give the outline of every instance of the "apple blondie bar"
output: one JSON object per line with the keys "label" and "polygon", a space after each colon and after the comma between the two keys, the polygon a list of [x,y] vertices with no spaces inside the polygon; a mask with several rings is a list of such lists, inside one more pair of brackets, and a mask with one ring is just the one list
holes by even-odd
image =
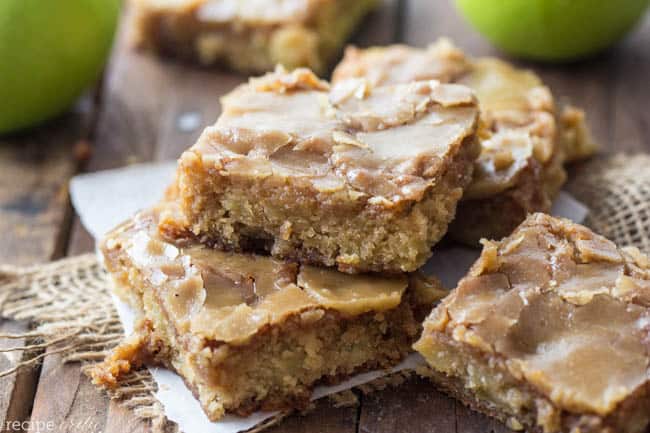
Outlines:
{"label": "apple blondie bar", "polygon": [[343,80],[332,88],[305,68],[290,73],[280,70],[244,84],[222,98],[222,114],[215,125],[207,128],[196,144],[180,156],[177,180],[185,223],[200,240],[226,250],[243,251],[257,250],[282,258],[331,267],[350,273],[370,271],[394,273],[415,271],[430,257],[432,247],[446,232],[465,187],[471,180],[474,161],[479,151],[476,135],[478,111],[473,93],[465,86],[429,81],[373,88],[363,79]]}
{"label": "apple blondie bar", "polygon": [[265,72],[273,69],[277,63],[292,69],[301,65],[323,73],[362,18],[378,4],[377,0],[158,0],[131,0],[133,23],[133,37],[137,46],[157,52],[196,62],[202,65],[222,64],[242,72]]}
{"label": "apple blondie bar", "polygon": [[558,122],[552,94],[535,74],[529,71],[517,69],[507,63],[494,58],[471,59],[447,40],[443,39],[424,49],[398,45],[361,50],[354,47],[347,48],[344,58],[334,71],[333,83],[353,77],[363,77],[376,86],[432,79],[463,84],[473,88],[480,104],[482,126],[480,136],[482,150],[476,164],[473,182],[467,189],[449,230],[456,239],[475,245],[481,237],[499,239],[507,235],[532,212],[550,210],[552,200],[566,179],[563,164],[568,154],[574,159],[593,152],[593,143],[584,122],[584,113],[574,108],[567,109]]}
{"label": "apple blondie bar", "polygon": [[95,383],[109,387],[115,385],[121,376],[140,364],[159,364],[175,370],[192,390],[210,419],[217,420],[226,412],[246,415],[258,409],[304,408],[309,402],[312,388],[319,383],[335,381],[360,371],[393,366],[408,354],[433,303],[443,292],[437,282],[423,277],[402,275],[391,277],[349,275],[332,270],[279,261],[269,257],[222,252],[197,243],[191,236],[181,238],[183,227],[175,227],[176,203],[163,203],[157,207],[140,213],[108,234],[101,244],[106,266],[113,278],[117,293],[140,314],[135,333],[118,346],[106,360],[93,368],[91,374]]}
{"label": "apple blondie bar", "polygon": [[442,388],[471,407],[506,422],[512,429],[544,432],[589,433],[643,433],[650,421],[650,259],[635,248],[618,248],[610,241],[577,224],[543,214],[533,214],[510,236],[500,242],[485,241],[481,256],[455,290],[441,302],[425,322],[423,334],[414,347],[425,357],[431,367],[427,374]]}

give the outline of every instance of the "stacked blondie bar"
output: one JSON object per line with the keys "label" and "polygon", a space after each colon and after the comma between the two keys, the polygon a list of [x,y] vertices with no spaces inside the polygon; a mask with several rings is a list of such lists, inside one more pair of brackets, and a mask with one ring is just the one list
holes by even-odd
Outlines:
{"label": "stacked blondie bar", "polygon": [[[308,405],[314,385],[340,380],[360,371],[394,366],[415,347],[430,365],[424,374],[440,387],[472,407],[507,422],[511,428],[551,432],[642,432],[650,421],[650,259],[635,249],[621,249],[583,227],[545,214],[565,179],[564,162],[593,151],[582,113],[576,109],[557,110],[551,93],[535,75],[494,59],[471,59],[445,40],[424,49],[395,46],[365,50],[349,49],[329,84],[307,69],[278,69],[238,87],[222,99],[222,114],[179,159],[176,178],[163,201],[112,230],[100,245],[118,294],[140,314],[135,331],[91,372],[96,383],[110,387],[132,368],[145,364],[163,365],[176,371],[194,393],[209,418],[216,421],[226,413],[246,415],[259,409],[299,409]],[[446,293],[437,281],[417,273],[445,235],[475,245],[480,238],[505,239],[499,242],[483,240],[483,253],[456,289]]]}

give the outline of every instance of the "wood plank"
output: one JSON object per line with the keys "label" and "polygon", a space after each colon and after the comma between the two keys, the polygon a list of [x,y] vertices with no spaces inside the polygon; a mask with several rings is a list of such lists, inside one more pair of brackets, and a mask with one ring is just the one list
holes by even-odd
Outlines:
{"label": "wood plank", "polygon": [[[38,368],[20,370],[15,374],[0,378],[0,432],[4,433],[8,430],[6,422],[19,422],[28,419],[38,378]],[[0,333],[21,333],[29,329],[29,324],[23,321],[0,320]],[[10,352],[0,355],[0,369],[4,370],[12,368],[22,360],[23,352]],[[0,339],[0,348],[5,349],[25,344],[25,339],[14,340]]]}
{"label": "wood plank", "polygon": [[466,51],[475,55],[491,55],[497,52],[491,46],[459,16],[451,1],[407,0],[406,9],[404,16],[404,42],[412,45],[424,47],[440,37],[447,37]]}
{"label": "wood plank", "polygon": [[442,433],[513,433],[500,422],[483,415],[472,411],[461,403],[438,391],[433,384],[426,379],[418,377],[413,377],[398,387],[385,389],[363,397],[359,421],[359,432],[368,433],[417,432]]}
{"label": "wood plank", "polygon": [[315,403],[315,408],[303,415],[299,414],[292,415],[281,421],[280,424],[268,429],[268,433],[311,433],[315,432],[324,433],[337,433],[356,432],[357,407],[353,406],[343,407],[334,407],[331,401],[325,398],[320,400]]}
{"label": "wood plank", "polygon": [[[462,407],[462,411],[457,409],[456,418],[456,433],[515,433],[503,424],[496,420],[479,413],[469,410],[468,408]],[[457,408],[461,408],[460,403],[456,403]]]}
{"label": "wood plank", "polygon": [[[89,98],[83,98],[79,105],[70,113],[37,128],[15,135],[0,138],[0,228],[3,234],[3,241],[0,245],[0,262],[21,265],[27,265],[50,260],[61,256],[69,227],[71,215],[67,193],[67,181],[76,169],[77,163],[74,156],[76,144],[85,137],[93,106]],[[0,380],[0,425],[6,426],[6,422],[28,420],[32,405],[39,371],[38,367],[24,370]],[[29,330],[28,322],[0,321],[0,332],[20,333]],[[0,363],[3,369],[14,365],[22,359],[23,352],[12,352],[0,355]],[[0,345],[11,347],[26,344],[24,340],[0,341]]]}
{"label": "wood plank", "polygon": [[31,418],[33,428],[29,431],[37,433],[36,426],[43,423],[50,423],[53,427],[47,431],[60,432],[79,432],[100,433],[104,431],[107,418],[108,399],[103,394],[98,392],[86,377],[81,374],[77,363],[63,364],[61,355],[56,354],[46,356],[43,364]]}
{"label": "wood plank", "polygon": [[612,91],[612,103],[614,112],[612,117],[611,148],[621,151],[637,152],[641,151],[650,152],[650,115],[647,106],[650,95],[650,87],[647,82],[650,74],[650,14],[646,14],[639,27],[624,40],[616,49],[613,54],[613,62],[615,66],[614,78],[615,82]]}
{"label": "wood plank", "polygon": [[390,387],[363,397],[359,425],[359,431],[365,433],[413,432],[450,433],[456,431],[456,423],[455,416],[456,406],[454,401],[441,394],[427,381],[418,377],[412,377],[403,384],[397,387]]}
{"label": "wood plank", "polygon": [[481,414],[471,411],[460,403],[440,392],[427,380],[416,376],[411,378],[398,387],[386,389],[363,397],[362,406],[359,423],[359,432],[368,433],[417,432],[444,433],[510,433],[509,429],[499,422]]}
{"label": "wood plank", "polygon": [[[105,428],[101,433],[105,432],[128,433],[148,433],[152,431],[150,424],[134,416],[132,412],[127,408],[115,402],[110,402],[108,410],[109,416],[108,416]],[[97,393],[96,388],[93,392]]]}
{"label": "wood plank", "polygon": [[48,260],[57,255],[61,255],[63,244],[60,239],[63,234],[64,223],[69,216],[67,189],[67,182],[76,169],[77,164],[74,159],[74,146],[82,137],[84,113],[78,112],[66,116],[50,124],[20,135],[0,138],[0,228],[3,232],[3,241],[0,245],[0,262],[18,265],[27,265]]}

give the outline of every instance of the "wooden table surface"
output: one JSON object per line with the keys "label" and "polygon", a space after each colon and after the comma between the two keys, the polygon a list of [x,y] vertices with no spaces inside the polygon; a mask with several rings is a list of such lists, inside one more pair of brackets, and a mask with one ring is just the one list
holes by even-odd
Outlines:
{"label": "wooden table surface", "polygon": [[[221,71],[196,69],[168,61],[161,61],[129,50],[122,27],[102,82],[95,93],[85,96],[71,113],[26,134],[0,138],[0,263],[29,264],[91,251],[93,243],[71,208],[67,190],[68,180],[76,173],[112,168],[138,162],[175,158],[197,138],[202,126],[213,123],[220,112],[218,97],[246,78]],[[585,108],[596,138],[609,151],[650,151],[650,16],[646,16],[639,27],[615,48],[593,60],[565,66],[524,65],[537,71],[558,96]],[[63,365],[58,355],[46,355],[42,366],[0,380],[0,432],[15,431],[6,421],[32,421],[30,431],[100,433],[149,432],[149,426],[93,388],[76,363]],[[435,392],[427,383],[414,379],[400,387],[360,397],[359,406],[337,408],[326,402],[319,402],[316,410],[303,417],[294,415],[271,431],[279,433],[315,432],[366,433],[400,432],[479,433],[508,431],[497,423],[470,412],[455,402]],[[449,36],[465,49],[475,55],[498,54],[459,18],[448,0],[385,0],[383,8],[368,19],[353,41],[361,46],[399,42],[423,46],[440,36]],[[28,323],[0,321],[0,333],[27,329]],[[20,360],[21,353],[0,354],[0,369]],[[199,127],[188,130],[179,119],[198,120]],[[0,347],[12,344],[0,339]]]}

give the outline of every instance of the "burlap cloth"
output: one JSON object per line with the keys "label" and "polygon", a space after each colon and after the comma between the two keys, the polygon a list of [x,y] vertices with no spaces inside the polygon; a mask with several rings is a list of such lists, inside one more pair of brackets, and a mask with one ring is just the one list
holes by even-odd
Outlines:
{"label": "burlap cloth", "polygon": [[[82,362],[85,369],[102,359],[105,355],[122,337],[123,331],[109,293],[110,284],[106,274],[94,254],[86,254],[46,264],[24,267],[0,266],[0,317],[31,320],[35,325],[30,332],[18,335],[0,335],[16,341],[16,345],[8,349],[0,349],[0,353],[10,351],[23,351],[22,362],[10,369],[0,373],[1,378],[19,369],[36,365],[48,354],[61,353],[65,362]],[[632,245],[650,253],[650,155],[616,155],[594,160],[576,167],[567,189],[591,210],[585,224],[621,245]],[[144,369],[133,373],[116,389],[109,391],[110,395],[132,410],[137,417],[150,421],[155,430],[175,431],[177,427],[165,419],[162,407],[154,395],[156,386],[149,372]],[[358,391],[367,392],[402,382],[408,371],[361,386]],[[351,391],[333,396],[334,404],[354,404],[355,398]],[[258,432],[277,423],[287,414],[283,413],[252,429]]]}

